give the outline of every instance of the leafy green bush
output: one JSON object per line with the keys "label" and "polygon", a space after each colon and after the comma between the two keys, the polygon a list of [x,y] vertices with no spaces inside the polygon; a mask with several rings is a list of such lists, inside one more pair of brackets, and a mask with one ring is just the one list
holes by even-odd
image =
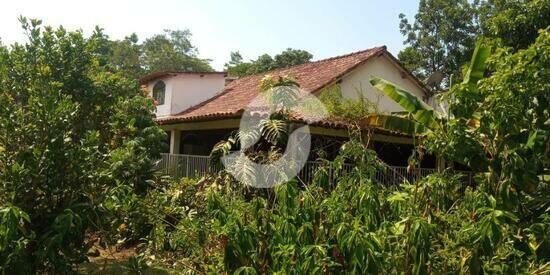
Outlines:
{"label": "leafy green bush", "polygon": [[89,246],[85,235],[111,229],[106,227],[110,222],[105,203],[115,194],[114,189],[130,188],[124,195],[130,198],[136,194],[144,194],[152,174],[152,160],[158,157],[165,133],[154,123],[153,102],[145,97],[135,80],[126,79],[123,74],[98,65],[103,41],[95,36],[84,38],[81,32],[68,32],[62,28],[40,27],[40,21],[22,19],[23,28],[28,36],[27,44],[14,44],[10,48],[0,47],[0,210],[0,273],[71,272],[76,264],[86,260],[85,254]]}
{"label": "leafy green bush", "polygon": [[[378,184],[373,177],[376,167],[365,163],[376,163],[375,153],[354,141],[345,144],[339,157],[355,164],[352,172],[340,174],[336,182],[325,182],[320,168],[315,181],[306,185],[293,181],[269,190],[250,189],[233,180],[230,176],[223,174],[216,178],[201,181],[185,180],[169,184],[166,188],[150,194],[157,201],[154,208],[162,211],[151,217],[157,217],[147,248],[147,254],[159,256],[167,264],[193,272],[268,273],[395,273],[406,272],[418,274],[437,273],[478,273],[482,270],[491,273],[526,272],[544,268],[548,258],[539,252],[545,245],[550,226],[542,220],[521,221],[514,213],[499,208],[494,197],[481,189],[461,191],[461,176],[444,173],[432,175],[414,184],[404,184],[398,187],[389,187]],[[341,164],[338,159],[328,164],[337,171]]]}

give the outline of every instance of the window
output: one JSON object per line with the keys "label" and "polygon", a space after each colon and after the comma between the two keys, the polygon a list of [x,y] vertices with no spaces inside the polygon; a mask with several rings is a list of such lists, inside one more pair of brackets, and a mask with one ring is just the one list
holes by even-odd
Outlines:
{"label": "window", "polygon": [[155,101],[156,101],[158,105],[163,105],[165,100],[165,92],[166,86],[164,82],[163,81],[159,81],[157,82],[156,82],[153,88],[153,97]]}

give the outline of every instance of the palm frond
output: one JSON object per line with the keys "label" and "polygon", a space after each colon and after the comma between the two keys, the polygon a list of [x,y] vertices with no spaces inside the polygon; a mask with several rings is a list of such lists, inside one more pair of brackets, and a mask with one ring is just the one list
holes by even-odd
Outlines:
{"label": "palm frond", "polygon": [[209,157],[211,162],[211,164],[215,166],[221,164],[221,158],[229,154],[235,143],[235,139],[231,138],[227,139],[229,140],[223,140],[215,144],[211,152]]}
{"label": "palm frond", "polygon": [[270,119],[263,119],[260,123],[260,127],[262,136],[268,141],[273,144],[277,144],[280,142],[285,140],[287,136],[287,124],[284,120]]}

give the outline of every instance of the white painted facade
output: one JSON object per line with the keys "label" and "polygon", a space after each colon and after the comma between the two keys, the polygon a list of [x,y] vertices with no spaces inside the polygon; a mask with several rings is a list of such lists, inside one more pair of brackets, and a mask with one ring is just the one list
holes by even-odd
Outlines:
{"label": "white painted facade", "polygon": [[370,84],[370,77],[375,76],[387,80],[396,84],[402,88],[412,93],[422,100],[426,100],[426,96],[422,89],[408,76],[397,67],[389,57],[382,55],[370,59],[364,64],[360,66],[342,78],[340,85],[343,98],[356,99],[360,91],[365,99],[376,104],[379,112],[386,113],[399,112],[404,110],[399,105]]}
{"label": "white painted facade", "polygon": [[225,78],[224,74],[213,74],[179,73],[181,74],[167,76],[154,80],[147,84],[147,89],[151,98],[154,85],[159,81],[164,81],[166,87],[164,104],[156,106],[156,117],[162,117],[177,114],[210,98],[223,91],[225,83]]}

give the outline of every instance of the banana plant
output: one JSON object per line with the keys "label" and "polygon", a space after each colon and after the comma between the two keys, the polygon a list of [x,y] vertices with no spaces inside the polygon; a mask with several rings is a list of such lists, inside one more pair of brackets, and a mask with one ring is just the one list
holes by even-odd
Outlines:
{"label": "banana plant", "polygon": [[[446,116],[445,114],[434,109],[412,93],[401,88],[389,81],[376,77],[372,77],[370,81],[372,85],[401,106],[405,111],[407,115],[389,115],[381,114],[371,115],[365,118],[361,122],[362,126],[372,126],[411,135],[423,135],[440,127]],[[477,82],[484,77],[486,66],[486,62],[491,52],[490,48],[478,42],[463,81],[470,92],[477,92]],[[470,126],[474,127],[479,123],[469,122]]]}

